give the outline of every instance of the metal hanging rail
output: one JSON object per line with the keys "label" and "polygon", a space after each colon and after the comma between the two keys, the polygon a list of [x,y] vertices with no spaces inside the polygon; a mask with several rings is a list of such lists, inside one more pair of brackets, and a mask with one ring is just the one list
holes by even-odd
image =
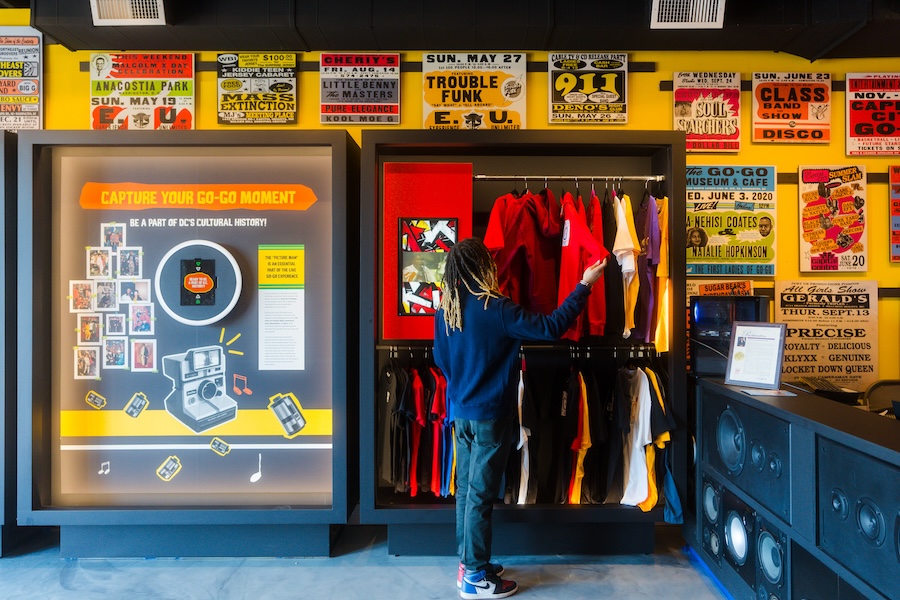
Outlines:
{"label": "metal hanging rail", "polygon": [[654,181],[658,182],[667,180],[665,175],[623,175],[619,176],[603,175],[497,175],[475,174],[472,180],[479,181],[508,181],[529,180],[556,181],[646,181],[644,182]]}

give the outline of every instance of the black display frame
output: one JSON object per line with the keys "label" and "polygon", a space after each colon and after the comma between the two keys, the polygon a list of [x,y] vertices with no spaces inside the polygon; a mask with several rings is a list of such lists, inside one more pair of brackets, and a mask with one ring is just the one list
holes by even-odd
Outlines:
{"label": "black display frame", "polygon": [[[735,321],[732,326],[725,380],[727,384],[770,390],[779,390],[781,379],[781,368],[784,349],[784,342],[786,327],[785,323],[764,323]],[[761,381],[740,378],[736,372],[736,354],[747,341],[736,334],[740,330],[744,331],[749,330],[754,333],[760,335],[764,333],[776,335],[776,351],[774,356],[766,355],[753,356],[755,360],[764,361],[768,369],[769,380]]]}
{"label": "black display frame", "polygon": [[16,221],[17,209],[16,134],[4,130],[0,144],[0,167],[2,176],[3,210],[0,214],[0,246],[4,251],[4,258],[0,265],[0,279],[5,287],[0,298],[0,315],[4,315],[0,327],[3,343],[0,347],[0,379],[3,383],[0,399],[0,468],[2,472],[0,479],[0,556],[13,547],[21,536],[22,530],[16,526],[16,418],[17,414],[16,393],[16,323],[14,312],[16,293]]}
{"label": "black display frame", "polygon": [[[378,498],[376,411],[375,402],[380,356],[399,348],[400,353],[425,346],[421,340],[383,340],[381,329],[381,304],[378,298],[384,253],[392,250],[384,247],[379,231],[394,224],[381,222],[383,166],[388,161],[465,162],[472,156],[489,160],[507,157],[535,160],[548,156],[562,161],[574,159],[567,169],[555,163],[540,173],[522,173],[521,164],[517,174],[532,175],[536,187],[551,168],[561,175],[578,175],[578,158],[598,158],[593,172],[611,174],[602,161],[625,155],[647,160],[647,172],[629,174],[663,175],[669,199],[671,313],[670,350],[665,355],[670,379],[668,392],[679,428],[673,435],[674,476],[681,498],[685,498],[690,445],[686,435],[686,374],[685,331],[678,316],[684,308],[676,299],[685,297],[685,256],[683,249],[685,206],[679,199],[684,197],[686,166],[684,132],[555,130],[549,131],[363,131],[361,160],[360,251],[360,422],[368,425],[360,427],[360,521],[387,525],[390,554],[453,554],[454,502],[430,500],[402,503],[388,503]],[[520,506],[498,506],[494,516],[498,554],[595,553],[653,552],[654,524],[663,521],[662,505],[645,513],[634,507],[615,505],[528,505]]]}
{"label": "black display frame", "polygon": [[[357,230],[359,147],[347,132],[297,131],[286,132],[233,131],[99,132],[63,131],[22,132],[19,136],[18,193],[18,301],[15,320],[18,324],[18,431],[27,433],[18,439],[18,476],[17,515],[20,524],[60,526],[60,553],[65,556],[270,556],[329,555],[336,527],[346,524],[357,501],[354,473],[357,448],[355,419],[348,408],[348,399],[355,396],[356,292],[345,276],[356,269],[356,252],[347,249]],[[333,309],[331,328],[333,373],[328,375],[331,387],[333,416],[332,505],[325,507],[231,506],[149,507],[47,507],[40,502],[50,483],[49,384],[40,359],[50,351],[50,319],[36,318],[48,311],[52,244],[36,242],[51,239],[51,159],[54,148],[79,147],[199,147],[222,148],[251,146],[266,147],[324,147],[330,149],[332,192],[332,278],[330,283]]]}

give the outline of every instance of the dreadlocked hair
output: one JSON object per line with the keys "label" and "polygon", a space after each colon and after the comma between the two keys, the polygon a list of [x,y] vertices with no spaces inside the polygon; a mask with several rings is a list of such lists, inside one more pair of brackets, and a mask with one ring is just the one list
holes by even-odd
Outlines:
{"label": "dreadlocked hair", "polygon": [[482,241],[477,238],[467,238],[453,246],[448,255],[442,281],[443,292],[440,305],[444,312],[445,328],[448,334],[452,328],[462,331],[462,314],[460,298],[460,286],[464,286],[467,291],[477,298],[483,299],[485,309],[491,297],[497,298],[501,297],[498,280],[496,264]]}

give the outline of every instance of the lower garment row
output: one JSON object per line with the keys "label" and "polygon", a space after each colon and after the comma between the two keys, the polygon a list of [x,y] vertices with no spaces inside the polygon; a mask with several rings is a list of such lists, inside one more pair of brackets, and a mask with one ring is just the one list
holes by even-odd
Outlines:
{"label": "lower garment row", "polygon": [[[571,359],[565,364],[543,364],[523,358],[519,372],[517,419],[500,500],[508,504],[622,504],[648,511],[664,501],[667,515],[680,515],[680,506],[669,466],[668,447],[676,423],[666,395],[664,370],[646,360],[632,358],[620,365],[614,360]],[[380,487],[404,498],[448,498],[454,495],[455,469],[452,406],[447,402],[445,377],[428,358],[403,363],[393,358],[382,367],[378,384],[377,468]]]}

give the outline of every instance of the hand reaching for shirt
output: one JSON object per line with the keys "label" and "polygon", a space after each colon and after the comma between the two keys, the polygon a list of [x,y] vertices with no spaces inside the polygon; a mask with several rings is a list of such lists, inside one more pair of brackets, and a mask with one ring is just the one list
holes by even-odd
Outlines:
{"label": "hand reaching for shirt", "polygon": [[583,274],[581,282],[591,287],[600,277],[607,263],[607,258],[604,259],[593,264],[587,267]]}

